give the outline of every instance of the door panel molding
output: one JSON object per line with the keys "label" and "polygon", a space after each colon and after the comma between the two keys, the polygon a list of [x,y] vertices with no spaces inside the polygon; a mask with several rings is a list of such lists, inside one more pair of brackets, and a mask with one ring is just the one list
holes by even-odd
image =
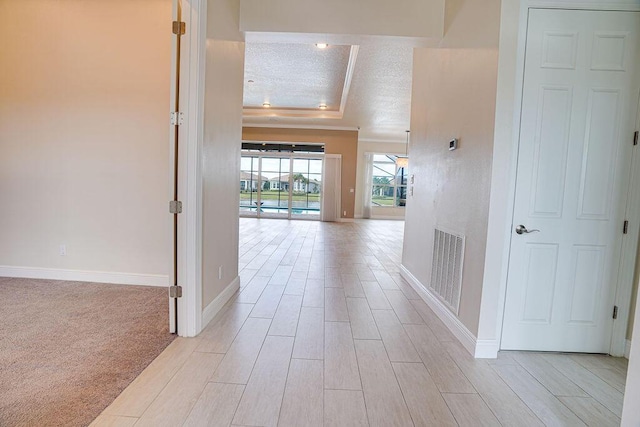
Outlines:
{"label": "door panel molding", "polygon": [[[637,221],[640,220],[640,189],[631,187],[628,183],[637,181],[625,180],[630,177],[636,180],[640,178],[640,173],[637,156],[637,150],[629,151],[627,146],[621,145],[626,151],[625,158],[617,178],[613,177],[609,166],[621,158],[622,153],[606,149],[610,147],[603,144],[593,145],[592,138],[591,119],[587,117],[582,128],[584,133],[582,140],[588,149],[580,161],[581,165],[573,171],[581,174],[579,189],[574,187],[571,191],[579,190],[580,197],[578,204],[573,203],[563,207],[572,209],[580,220],[600,221],[612,224],[609,228],[616,224],[620,216],[621,223],[623,217],[627,219],[638,218],[634,221],[635,229],[630,231],[630,235],[616,235],[617,243],[606,253],[601,253],[599,260],[593,260],[595,264],[599,264],[608,259],[616,259],[620,260],[605,271],[601,266],[594,266],[593,275],[607,274],[607,271],[615,273],[610,280],[619,283],[606,299],[619,306],[619,315],[616,321],[611,320],[611,339],[601,343],[602,347],[607,346],[612,355],[620,355],[624,354],[626,325],[628,321],[629,297],[631,292],[638,233]],[[611,140],[624,140],[624,135],[614,136],[618,129],[624,129],[629,126],[630,111],[628,94],[619,87],[603,85],[599,82],[595,82],[589,93],[588,99],[585,95],[583,100],[576,98],[572,102],[588,104],[589,112],[593,112],[593,119],[598,121],[597,117],[610,116],[605,122],[620,125],[624,117],[624,126],[601,126],[602,134],[593,138],[600,141]],[[521,172],[514,171],[510,174],[512,192],[509,198],[509,216],[513,224],[505,228],[505,253],[504,258],[506,263],[502,275],[504,282],[503,288],[500,292],[498,306],[503,308],[502,315],[498,315],[499,327],[497,328],[498,336],[502,339],[506,313],[507,275],[512,276],[509,260],[513,261],[512,245],[513,241],[512,230],[518,218],[514,216],[516,203],[516,172],[519,177]],[[601,298],[600,289],[595,285],[597,281],[591,281],[588,292],[582,294],[576,293],[575,288],[571,290],[571,305],[565,307],[566,322],[576,326],[588,324],[596,326],[587,301],[595,301],[595,293]],[[599,31],[595,36],[581,42],[589,44],[586,54],[580,61],[582,71],[586,59],[586,69],[590,70],[595,64],[597,68],[607,68],[614,72],[621,68],[627,68],[631,62],[627,62],[626,54],[622,63],[616,55],[592,57],[589,50],[598,49],[591,41],[602,34],[609,35],[609,31]],[[516,149],[512,153],[512,165],[518,165],[518,171],[522,166],[517,160],[517,156],[522,154],[523,149],[520,143],[520,129],[524,122],[528,121],[530,127],[532,118],[523,113],[524,108],[523,101],[525,92],[518,92],[517,97],[517,106],[514,116],[514,128],[515,140],[514,145]],[[529,13],[535,7],[525,7],[521,12],[521,19],[518,61],[517,80],[519,84],[519,91],[524,91],[524,74],[525,60],[524,56]],[[562,69],[573,69],[572,54],[576,47],[570,42],[560,50],[565,52],[566,60],[554,53],[547,53],[548,58],[542,61],[538,65],[554,65],[553,69],[546,69],[546,73],[562,72],[561,70],[555,71],[559,64],[563,65]],[[543,203],[540,208],[533,209],[533,203],[531,208],[533,215],[543,217],[545,213],[550,217],[555,217],[558,210],[548,208],[558,206],[552,203]],[[637,74],[640,61],[640,55],[636,54],[633,62],[635,77],[632,94],[637,99]],[[611,206],[612,200],[621,200],[626,196],[626,203],[621,204],[614,218]],[[531,157],[535,156],[536,162],[540,160],[540,146],[537,140],[534,152],[528,153]],[[535,183],[538,179],[539,174],[535,165],[528,173]],[[572,262],[572,251],[563,250],[565,262]],[[587,302],[586,306],[579,309],[575,305],[576,299]],[[591,173],[603,176],[601,180],[586,179]],[[611,34],[612,38],[620,41],[622,31],[616,31],[616,34]],[[598,312],[598,319],[605,319],[604,310]],[[485,338],[481,324],[479,329],[479,338]],[[559,27],[559,31],[567,29],[567,34],[575,32],[568,28]],[[529,195],[530,202],[535,202],[537,196]],[[570,130],[574,132],[581,127],[579,123]],[[625,33],[624,38],[625,43],[629,42],[629,38]],[[636,3],[635,11],[640,9],[640,4]],[[523,5],[530,5],[534,2],[523,2]],[[586,251],[583,258],[592,253]],[[637,43],[635,36],[631,43]],[[540,133],[539,125],[535,132]],[[609,10],[609,8],[600,7],[600,9]],[[579,33],[578,37],[582,36],[590,37]],[[480,313],[482,322],[484,313]],[[629,49],[633,54],[635,48]],[[537,117],[538,125],[541,119]],[[502,342],[501,348],[506,348]],[[640,119],[636,127],[640,126]],[[596,114],[596,109],[601,111]]]}
{"label": "door panel molding", "polygon": [[[515,2],[503,2],[501,8],[501,27],[498,72],[498,83],[488,228],[483,285],[478,327],[478,341],[497,343],[490,349],[484,347],[483,357],[495,358],[501,342],[503,327],[507,277],[509,270],[510,247],[512,239],[512,218],[515,196],[515,179],[522,108],[522,90],[524,78],[525,49],[528,14],[533,8],[585,10],[640,11],[640,1],[634,0],[611,1],[589,0],[584,1],[566,0],[520,0]],[[629,234],[623,239],[623,256],[621,270],[625,276],[620,278],[620,283],[629,283],[628,287],[620,287],[616,296],[620,320],[615,322],[611,350],[611,355],[624,356],[626,332],[640,220],[640,187],[632,188],[627,216],[630,222]],[[640,168],[637,150],[634,150],[632,182],[640,182]]]}

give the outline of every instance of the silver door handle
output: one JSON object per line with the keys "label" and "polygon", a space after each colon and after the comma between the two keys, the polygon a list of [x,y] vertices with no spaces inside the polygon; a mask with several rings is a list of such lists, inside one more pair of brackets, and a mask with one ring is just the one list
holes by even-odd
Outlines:
{"label": "silver door handle", "polygon": [[518,225],[515,230],[517,234],[521,235],[522,234],[526,234],[536,232],[540,232],[540,230],[536,229],[529,230],[523,225]]}

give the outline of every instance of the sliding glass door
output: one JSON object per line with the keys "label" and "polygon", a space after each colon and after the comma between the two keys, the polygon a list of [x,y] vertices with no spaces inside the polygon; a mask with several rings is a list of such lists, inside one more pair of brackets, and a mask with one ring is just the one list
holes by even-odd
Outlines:
{"label": "sliding glass door", "polygon": [[259,153],[243,151],[241,161],[240,188],[240,215],[252,217],[300,219],[320,219],[320,208],[322,185],[322,170],[323,158],[317,154],[285,153]]}
{"label": "sliding glass door", "polygon": [[291,203],[291,187],[290,183],[291,173],[291,158],[261,156],[261,175],[263,178],[263,183],[260,195],[260,208],[257,216],[269,218],[289,218],[289,214]]}
{"label": "sliding glass door", "polygon": [[320,219],[320,208],[322,184],[322,159],[314,158],[306,158],[297,156],[292,159],[292,201],[291,218],[302,219]]}
{"label": "sliding glass door", "polygon": [[259,192],[261,183],[260,178],[260,167],[259,163],[260,159],[256,156],[250,155],[243,155],[241,159],[240,188],[240,214],[244,216],[257,216],[257,208],[259,205]]}

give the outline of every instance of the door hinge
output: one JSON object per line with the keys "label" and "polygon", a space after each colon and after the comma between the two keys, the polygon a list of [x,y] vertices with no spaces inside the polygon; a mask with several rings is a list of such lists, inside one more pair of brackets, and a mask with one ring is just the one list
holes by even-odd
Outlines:
{"label": "door hinge", "polygon": [[185,22],[177,21],[173,21],[172,24],[172,33],[178,35],[184,35],[186,31],[186,26]]}
{"label": "door hinge", "polygon": [[625,220],[623,224],[623,234],[628,234],[628,230],[629,222],[628,220]]}
{"label": "door hinge", "polygon": [[171,112],[170,119],[171,125],[178,126],[182,125],[184,121],[184,113],[180,112]]}
{"label": "door hinge", "polygon": [[634,146],[638,145],[639,135],[639,131],[635,131],[634,133],[633,144]]}
{"label": "door hinge", "polygon": [[169,204],[170,204],[169,209],[171,214],[177,214],[182,213],[182,202],[180,201],[170,201]]}
{"label": "door hinge", "polygon": [[169,287],[169,294],[170,298],[181,298],[182,296],[182,287],[177,285],[176,285]]}
{"label": "door hinge", "polygon": [[617,319],[618,315],[618,306],[614,306],[613,311],[613,316],[612,314],[613,319]]}

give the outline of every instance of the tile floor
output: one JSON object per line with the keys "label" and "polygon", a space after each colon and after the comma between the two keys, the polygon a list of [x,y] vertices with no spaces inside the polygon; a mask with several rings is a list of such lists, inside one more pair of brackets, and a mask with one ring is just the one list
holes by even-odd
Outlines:
{"label": "tile floor", "polygon": [[510,426],[619,425],[627,365],[626,360],[604,356],[502,352],[497,360],[474,360],[398,273],[402,244],[403,223],[390,221],[358,221],[351,223],[241,219],[240,250],[241,291],[197,339],[178,338],[94,421],[94,426],[367,426]]}

